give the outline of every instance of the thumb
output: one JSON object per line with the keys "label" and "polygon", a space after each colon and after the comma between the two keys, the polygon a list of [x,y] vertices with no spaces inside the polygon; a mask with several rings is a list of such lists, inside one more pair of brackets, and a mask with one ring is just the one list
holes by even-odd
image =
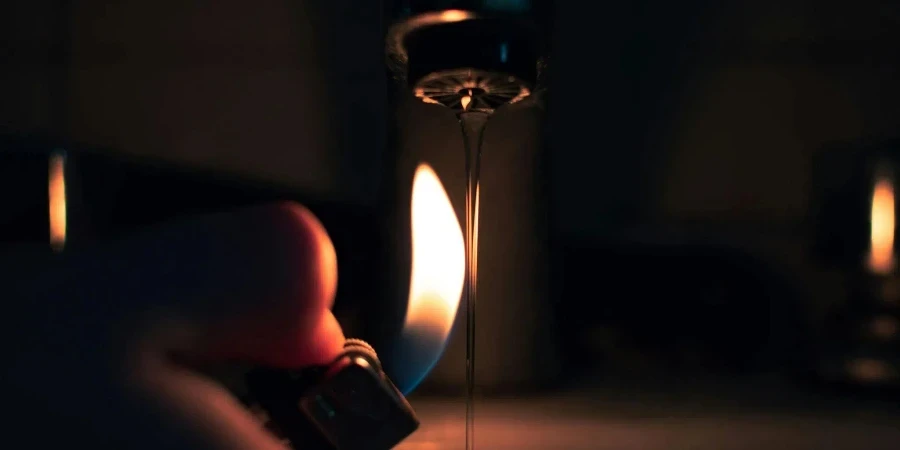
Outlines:
{"label": "thumb", "polygon": [[[219,271],[217,276],[207,267],[199,279],[216,281],[192,290],[190,299],[174,293],[178,305],[199,305],[180,317],[157,317],[139,347],[131,371],[137,392],[160,412],[146,422],[151,431],[181,425],[185,427],[175,440],[192,439],[201,447],[245,449],[283,448],[229,392],[211,380],[171,360],[168,356],[175,351],[209,362],[232,360],[282,367],[299,367],[330,362],[341,350],[344,339],[340,326],[330,311],[336,283],[336,265],[334,249],[324,229],[311,213],[297,205],[283,204],[248,209],[231,214],[198,218],[192,224],[145,237],[138,248],[170,247],[176,241],[180,266],[189,269],[208,260]],[[166,236],[164,243],[155,236]],[[155,253],[143,256],[152,260]]]}
{"label": "thumb", "polygon": [[[15,369],[5,374],[11,404],[31,408],[32,416],[74,432],[40,436],[44,440],[84,439],[84,443],[125,443],[130,448],[214,448],[251,449],[282,448],[223,387],[171,359],[170,355],[181,350],[216,361],[236,360],[281,367],[299,367],[329,362],[340,353],[344,337],[330,310],[336,283],[336,257],[327,233],[311,213],[298,205],[283,202],[165,224],[85,253],[69,252],[47,264],[26,264],[2,288],[10,314],[4,315],[4,328],[11,333],[5,349]],[[67,371],[64,377],[56,376],[62,366]]]}

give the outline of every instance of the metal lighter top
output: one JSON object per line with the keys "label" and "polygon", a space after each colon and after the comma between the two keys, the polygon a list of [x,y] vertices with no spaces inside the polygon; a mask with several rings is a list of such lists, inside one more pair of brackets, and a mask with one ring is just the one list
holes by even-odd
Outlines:
{"label": "metal lighter top", "polygon": [[258,411],[267,428],[290,445],[305,449],[374,450],[392,448],[418,428],[419,423],[410,405],[385,374],[373,348],[362,340],[346,339],[342,353],[328,366],[299,370],[271,369],[256,369],[246,374],[247,387],[255,403],[254,408]]}

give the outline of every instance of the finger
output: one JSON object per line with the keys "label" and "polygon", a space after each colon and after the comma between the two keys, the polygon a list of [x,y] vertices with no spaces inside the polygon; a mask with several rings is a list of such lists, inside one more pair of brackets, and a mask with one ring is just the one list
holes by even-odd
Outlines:
{"label": "finger", "polygon": [[[162,336],[166,332],[159,327],[176,324],[193,332],[172,332],[171,336],[192,337],[193,342],[181,341],[178,345],[195,350],[208,346],[210,357],[244,357],[263,363],[298,366],[328,362],[340,349],[338,334],[322,317],[333,302],[337,276],[334,248],[323,227],[307,209],[290,203],[279,203],[163,224],[90,253],[69,255],[52,272],[41,274],[40,283],[26,283],[28,295],[21,304],[53,304],[52,332],[107,329],[113,324],[119,328],[111,331],[123,342],[151,333]],[[90,316],[77,311],[89,304]],[[323,326],[329,326],[330,334],[320,332]],[[65,297],[65,302],[53,301]]]}
{"label": "finger", "polygon": [[[261,449],[284,450],[289,448],[263,428],[256,417],[250,412],[225,388],[211,379],[167,357],[166,352],[160,351],[160,346],[167,347],[168,337],[174,337],[176,343],[180,338],[176,335],[180,332],[193,333],[189,329],[168,325],[165,329],[166,337],[151,336],[140,347],[134,348],[131,363],[129,385],[139,403],[136,408],[151,408],[151,414],[144,415],[134,431],[139,436],[154,436],[151,440],[141,441],[140,448],[157,448],[161,443],[165,443],[164,447],[172,449]],[[343,342],[343,334],[334,316],[328,310],[320,317],[320,323],[313,328],[318,331],[302,333],[309,338],[326,342]],[[302,449],[302,443],[295,443],[291,448]],[[331,360],[335,355],[328,355]]]}
{"label": "finger", "polygon": [[[183,342],[204,343],[199,347],[209,359],[233,359],[256,361],[275,366],[294,367],[331,361],[340,350],[344,336],[335,318],[327,308],[331,303],[336,283],[334,253],[331,243],[318,221],[305,210],[283,205],[273,211],[268,209],[245,211],[250,217],[259,214],[277,230],[284,228],[285,239],[304,243],[293,247],[293,252],[271,260],[281,261],[294,268],[314,267],[320,269],[301,274],[299,278],[284,277],[288,289],[268,294],[278,297],[270,301],[263,301],[275,314],[260,312],[246,316],[241,315],[205,323],[205,327],[199,331],[190,325],[176,326],[177,321],[160,321],[137,354],[140,365],[132,371],[142,392],[161,411],[148,422],[149,430],[170,428],[171,422],[187,424],[186,433],[175,433],[169,445],[178,445],[187,438],[193,441],[183,446],[196,445],[204,448],[253,449],[281,449],[285,447],[261,427],[255,418],[218,384],[165,358],[160,350],[176,348]],[[271,255],[279,254],[262,246],[253,249]],[[198,341],[195,336],[199,332],[205,337]],[[282,298],[287,301],[288,307],[282,307]],[[276,273],[272,267],[263,273]],[[301,319],[289,314],[304,314]]]}
{"label": "finger", "polygon": [[[182,349],[185,343],[192,345],[186,349],[211,360],[235,359],[285,367],[294,367],[329,362],[340,352],[344,339],[340,326],[330,311],[336,283],[336,264],[333,246],[321,225],[307,210],[291,205],[275,205],[247,210],[225,217],[207,217],[195,223],[208,241],[201,248],[221,248],[215,241],[231,242],[231,253],[222,258],[240,256],[242,262],[252,264],[255,270],[231,272],[232,266],[219,262],[216,267],[233,276],[227,282],[227,290],[213,290],[226,299],[228,314],[216,314],[220,305],[210,296],[196,301],[198,320],[186,324],[178,320],[155,321],[156,326],[137,354],[139,365],[132,370],[139,391],[160,411],[146,423],[149,432],[160,429],[171,429],[173,424],[185,424],[185,431],[171,435],[167,445],[186,448],[243,449],[282,449],[287,448],[260,426],[256,419],[222,386],[165,358],[169,349]],[[244,305],[238,293],[245,289],[255,293],[249,305]],[[187,259],[195,255],[190,246],[180,244],[180,253]],[[261,288],[252,285],[259,282],[269,283]]]}
{"label": "finger", "polygon": [[[165,224],[87,254],[68,253],[63,261],[34,277],[16,279],[11,290],[24,341],[20,340],[13,358],[20,362],[20,385],[37,388],[28,377],[47,375],[36,401],[46,405],[92,404],[99,398],[118,403],[117,383],[105,375],[107,363],[123,364],[141,402],[127,402],[119,408],[97,407],[94,417],[109,419],[90,422],[83,432],[112,423],[119,432],[107,429],[104,433],[142,441],[137,447],[181,448],[178,443],[199,441],[217,448],[278,448],[278,443],[265,433],[225,389],[167,358],[171,350],[187,350],[215,359],[240,359],[269,365],[296,367],[329,362],[340,352],[344,335],[330,311],[336,283],[336,264],[333,246],[320,223],[306,210],[293,204],[274,204]],[[56,366],[68,367],[69,378],[85,381],[77,386],[49,382]]]}
{"label": "finger", "polygon": [[115,261],[114,289],[126,290],[137,282],[142,288],[138,301],[146,306],[159,306],[161,301],[168,309],[200,318],[218,318],[253,313],[266,313],[273,319],[330,308],[337,279],[336,259],[333,246],[321,223],[306,208],[290,203],[278,203],[169,223],[133,237],[117,249],[118,254],[108,260]]}
{"label": "finger", "polygon": [[4,329],[32,337],[9,348],[14,354],[34,360],[31,356],[50,352],[77,360],[98,343],[111,341],[117,345],[89,355],[125,358],[134,342],[149,335],[166,341],[169,350],[181,349],[210,358],[243,359],[268,365],[296,367],[330,362],[341,349],[343,338],[338,325],[327,311],[333,302],[337,276],[336,257],[331,241],[321,224],[308,210],[292,203],[277,203],[164,224],[88,252],[68,252],[51,264],[22,264],[22,259],[4,259],[13,275],[3,287],[9,298]]}
{"label": "finger", "polygon": [[[196,234],[183,224],[165,238],[177,237],[181,267],[176,270],[180,274],[191,273],[197,280],[204,280],[205,295],[197,295],[188,300],[194,308],[186,313],[202,326],[202,340],[193,342],[190,350],[209,359],[238,359],[282,367],[293,367],[330,362],[341,349],[344,337],[329,309],[333,301],[337,276],[335,252],[329,237],[320,223],[307,209],[291,204],[278,204],[245,210],[225,216],[211,216],[198,219],[192,226],[202,231],[203,240],[184,243],[184,237]],[[153,318],[150,323],[167,324],[164,320]],[[172,310],[185,310],[181,305],[173,305]],[[215,261],[203,268],[205,260]],[[220,282],[216,274],[225,278]]]}
{"label": "finger", "polygon": [[136,448],[170,448],[174,450],[186,449],[263,449],[282,450],[287,449],[276,438],[264,430],[255,418],[226,390],[218,384],[163,357],[158,352],[148,352],[143,354],[134,380],[136,407],[146,409],[149,414],[139,415],[130,431],[136,435]]}

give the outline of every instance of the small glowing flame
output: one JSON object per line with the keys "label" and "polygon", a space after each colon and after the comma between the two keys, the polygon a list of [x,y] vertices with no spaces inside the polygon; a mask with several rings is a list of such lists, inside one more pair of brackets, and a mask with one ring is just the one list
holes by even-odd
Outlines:
{"label": "small glowing flame", "polygon": [[868,266],[871,271],[878,274],[886,274],[894,270],[894,238],[896,225],[895,220],[895,200],[893,184],[889,177],[878,177],[875,183],[871,201],[870,232],[871,245],[868,257]]}
{"label": "small glowing flame", "polygon": [[49,194],[49,218],[50,244],[53,249],[59,251],[64,247],[66,239],[67,223],[66,189],[65,170],[65,156],[59,153],[55,153],[50,156],[49,165],[48,194]]}
{"label": "small glowing flame", "polygon": [[447,10],[440,13],[440,20],[446,23],[457,22],[469,19],[474,15],[469,12],[462,10]]}
{"label": "small glowing flame", "polygon": [[464,111],[467,110],[468,107],[471,101],[471,96],[469,95],[465,95],[460,99],[461,105]]}
{"label": "small glowing flame", "polygon": [[452,327],[460,301],[463,286],[465,267],[464,243],[461,229],[449,198],[436,174],[430,166],[423,164],[418,167],[414,179],[411,203],[412,263],[409,300],[404,329],[414,329],[440,341],[446,341]]}

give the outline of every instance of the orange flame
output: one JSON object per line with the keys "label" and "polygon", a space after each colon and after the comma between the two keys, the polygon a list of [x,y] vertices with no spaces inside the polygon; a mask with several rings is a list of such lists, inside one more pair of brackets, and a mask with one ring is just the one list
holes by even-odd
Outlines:
{"label": "orange flame", "polygon": [[893,251],[896,225],[895,220],[895,200],[893,184],[889,178],[881,177],[876,180],[872,196],[870,223],[870,235],[871,245],[868,257],[868,266],[871,271],[878,274],[887,274],[893,270],[895,264]]}
{"label": "orange flame", "polygon": [[461,105],[463,109],[463,110],[467,110],[468,107],[471,101],[471,95],[464,95],[461,99]]}
{"label": "orange flame", "polygon": [[458,22],[466,20],[472,18],[473,14],[469,12],[462,10],[446,10],[440,13],[440,20],[446,23]]}
{"label": "orange flame", "polygon": [[[437,175],[429,165],[422,164],[417,168],[414,178],[411,202],[412,266],[408,306],[404,326],[405,333],[414,330],[416,334],[432,342],[445,343],[449,335],[460,303],[465,273],[465,250],[462,232],[450,200]],[[438,348],[435,353],[440,354],[442,348]]]}
{"label": "orange flame", "polygon": [[54,250],[59,251],[64,247],[66,239],[67,223],[66,189],[65,170],[65,158],[63,154],[55,153],[50,157],[49,166],[48,191],[50,244]]}

